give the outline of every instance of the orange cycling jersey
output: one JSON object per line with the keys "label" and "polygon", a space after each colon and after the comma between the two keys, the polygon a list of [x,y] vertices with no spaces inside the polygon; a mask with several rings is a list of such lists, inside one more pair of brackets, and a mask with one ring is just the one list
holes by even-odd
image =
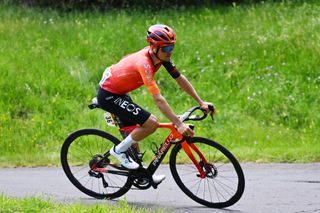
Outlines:
{"label": "orange cycling jersey", "polygon": [[101,80],[99,84],[101,88],[112,93],[118,94],[120,95],[125,94],[133,90],[138,88],[144,84],[152,95],[160,94],[160,90],[157,85],[154,79],[154,76],[162,64],[174,79],[180,76],[179,71],[175,67],[173,63],[169,62],[165,62],[155,65],[154,64],[149,54],[150,47],[145,47],[145,48],[135,53],[129,55],[120,60],[117,64],[112,65],[112,66],[107,68],[104,72]]}

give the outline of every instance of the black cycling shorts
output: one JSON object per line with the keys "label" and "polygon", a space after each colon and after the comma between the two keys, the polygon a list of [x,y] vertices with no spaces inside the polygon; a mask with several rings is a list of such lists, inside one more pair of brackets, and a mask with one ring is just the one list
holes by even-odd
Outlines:
{"label": "black cycling shorts", "polygon": [[129,95],[125,94],[126,95],[120,95],[112,93],[101,88],[99,88],[98,94],[97,96],[98,102],[101,108],[107,111],[116,115],[121,121],[124,125],[125,126],[137,125],[136,124],[142,125],[147,121],[151,114],[151,113],[145,110],[138,105],[133,102]]}

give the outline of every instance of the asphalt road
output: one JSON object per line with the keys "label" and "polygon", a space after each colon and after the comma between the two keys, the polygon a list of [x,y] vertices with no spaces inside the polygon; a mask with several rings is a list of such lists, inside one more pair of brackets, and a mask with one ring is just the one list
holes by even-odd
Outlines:
{"label": "asphalt road", "polygon": [[12,197],[38,196],[51,197],[54,201],[66,203],[79,202],[87,204],[99,203],[103,205],[113,205],[125,198],[130,205],[152,209],[158,207],[166,209],[171,212],[233,212],[240,213],[245,212],[264,213],[282,212],[286,213],[295,212],[320,212],[320,163],[306,164],[258,164],[248,163],[242,165],[246,179],[246,188],[244,194],[238,203],[226,209],[210,209],[198,204],[186,196],[178,187],[171,176],[169,167],[165,165],[160,166],[156,174],[166,174],[167,178],[156,190],[152,188],[142,191],[132,190],[117,200],[112,201],[98,200],[87,196],[74,187],[69,181],[61,168],[30,168],[0,169],[0,192]]}

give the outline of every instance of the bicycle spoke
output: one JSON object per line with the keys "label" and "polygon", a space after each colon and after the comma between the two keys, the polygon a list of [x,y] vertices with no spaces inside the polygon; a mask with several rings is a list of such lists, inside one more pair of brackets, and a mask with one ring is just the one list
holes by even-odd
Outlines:
{"label": "bicycle spoke", "polygon": [[70,155],[72,157],[74,157],[72,158],[78,161],[78,162],[82,162],[83,161],[83,157],[81,155],[81,157],[76,155],[76,154],[73,153],[69,153],[68,159]]}
{"label": "bicycle spoke", "polygon": [[209,184],[209,180],[207,178],[206,182],[207,181],[209,193],[210,197],[210,201],[212,202],[212,197],[210,188],[211,188]]}
{"label": "bicycle spoke", "polygon": [[206,181],[203,181],[204,185],[203,190],[203,199],[205,199],[205,195],[206,189],[205,191],[206,187],[205,188],[206,183],[205,185]]}
{"label": "bicycle spoke", "polygon": [[195,171],[191,171],[190,173],[190,171],[186,173],[182,173],[181,176],[187,176],[185,175],[195,174],[197,172]]}
{"label": "bicycle spoke", "polygon": [[[231,163],[229,162],[225,162],[227,163],[224,163],[218,166],[216,166],[216,168],[222,170],[219,168],[226,166],[227,166]],[[215,165],[216,165],[216,164],[215,163]]]}
{"label": "bicycle spoke", "polygon": [[194,188],[192,187],[195,187],[197,185],[199,185],[197,184],[201,182],[201,180],[197,180],[197,181],[194,185],[190,187],[190,190]]}
{"label": "bicycle spoke", "polygon": [[79,181],[88,176],[90,175],[86,174],[84,175],[80,178],[78,179]]}
{"label": "bicycle spoke", "polygon": [[88,155],[88,156],[92,156],[92,153],[89,153],[91,152],[86,149],[84,148],[86,147],[82,147],[80,144],[77,146],[72,147],[72,148],[77,150],[81,152],[79,153],[84,153]]}
{"label": "bicycle spoke", "polygon": [[113,186],[117,186],[118,188],[118,186],[115,182],[114,184],[114,180],[113,182],[109,177],[109,180],[112,185]]}
{"label": "bicycle spoke", "polygon": [[98,187],[99,193],[101,193],[100,188],[100,181],[98,179]]}
{"label": "bicycle spoke", "polygon": [[212,161],[213,162],[221,162],[221,161],[224,157],[225,156],[221,156],[217,159]]}
{"label": "bicycle spoke", "polygon": [[91,191],[93,191],[93,184],[94,180],[95,179],[91,178]]}
{"label": "bicycle spoke", "polygon": [[196,195],[198,195],[199,190],[201,183],[202,180],[200,178],[199,184],[197,190]]}
{"label": "bicycle spoke", "polygon": [[183,182],[186,184],[192,182],[199,179],[198,176],[196,179],[193,179],[189,180]]}
{"label": "bicycle spoke", "polygon": [[90,180],[92,178],[88,177],[87,182],[85,182],[84,186],[86,186]]}
{"label": "bicycle spoke", "polygon": [[[123,184],[126,182],[122,180],[124,179],[122,179],[118,176],[113,177],[115,178]],[[112,181],[108,176],[106,177],[111,181]]]}
{"label": "bicycle spoke", "polygon": [[74,174],[74,175],[79,172],[85,169],[88,169],[88,166],[84,166],[82,167],[76,171],[72,173]]}
{"label": "bicycle spoke", "polygon": [[[214,180],[218,183],[216,184],[219,184],[231,197],[235,192],[236,190],[230,187],[229,185],[225,184],[219,180],[218,179]],[[230,189],[233,193],[231,193],[229,194],[229,192],[226,188]]]}
{"label": "bicycle spoke", "polygon": [[[236,184],[238,183],[238,181],[237,177],[229,177],[221,175],[219,175],[219,178],[221,178],[231,183]],[[230,180],[233,179],[235,180]]]}
{"label": "bicycle spoke", "polygon": [[224,196],[220,191],[216,185],[215,181],[214,183],[213,181],[212,183],[214,186],[217,196],[218,200],[220,201],[219,197],[222,197],[224,199],[222,200],[227,200]]}

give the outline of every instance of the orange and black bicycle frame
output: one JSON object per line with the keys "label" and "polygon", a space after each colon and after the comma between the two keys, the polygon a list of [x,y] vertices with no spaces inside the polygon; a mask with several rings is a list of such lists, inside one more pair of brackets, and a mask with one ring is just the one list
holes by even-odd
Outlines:
{"label": "orange and black bicycle frame", "polygon": [[[159,128],[168,129],[172,130],[171,131],[165,140],[155,154],[154,158],[153,159],[149,165],[147,169],[151,174],[154,174],[169,150],[171,146],[171,145],[180,143],[183,149],[196,167],[198,169],[199,173],[199,177],[204,178],[205,178],[206,175],[204,171],[201,167],[199,163],[193,153],[192,150],[198,155],[202,162],[206,164],[207,162],[206,158],[204,156],[198,148],[193,143],[189,144],[188,142],[188,138],[183,137],[176,129],[172,123],[160,123],[158,127]],[[124,135],[128,135],[136,128],[140,126],[126,126],[128,127],[123,127],[119,129],[121,134]]]}

